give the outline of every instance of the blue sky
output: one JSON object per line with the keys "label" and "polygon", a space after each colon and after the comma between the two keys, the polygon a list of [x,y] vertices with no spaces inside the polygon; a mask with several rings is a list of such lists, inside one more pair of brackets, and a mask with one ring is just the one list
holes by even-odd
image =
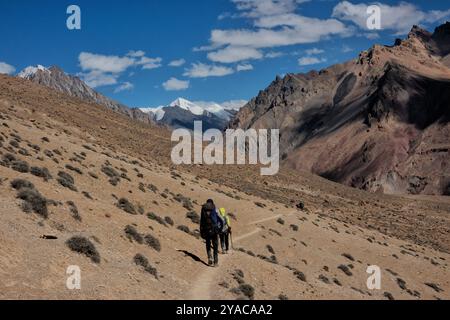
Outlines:
{"label": "blue sky", "polygon": [[[249,100],[268,85],[277,75],[302,72],[321,68],[356,57],[358,53],[376,43],[391,44],[396,38],[404,36],[414,23],[431,29],[450,18],[450,4],[445,1],[418,1],[412,2],[380,1],[382,30],[367,30],[367,6],[372,3],[363,1],[303,0],[156,0],[148,1],[130,0],[126,1],[60,0],[28,0],[0,1],[0,72],[13,74],[30,65],[59,66],[69,73],[78,75],[97,90],[132,107],[144,107],[164,105],[181,96],[194,101],[212,101]],[[68,30],[66,26],[67,8],[71,3],[81,7],[81,30]]]}

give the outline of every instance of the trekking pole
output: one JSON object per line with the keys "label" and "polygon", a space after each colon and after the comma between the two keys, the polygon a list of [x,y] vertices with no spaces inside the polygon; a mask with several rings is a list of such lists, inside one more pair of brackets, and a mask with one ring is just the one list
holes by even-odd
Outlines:
{"label": "trekking pole", "polygon": [[231,246],[232,250],[234,250],[234,246],[233,241],[232,233],[230,230],[230,234]]}

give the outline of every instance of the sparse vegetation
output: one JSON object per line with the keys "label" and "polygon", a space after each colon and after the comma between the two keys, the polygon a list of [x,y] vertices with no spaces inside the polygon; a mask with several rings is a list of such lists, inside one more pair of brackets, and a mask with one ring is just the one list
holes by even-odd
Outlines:
{"label": "sparse vegetation", "polygon": [[109,181],[113,186],[117,186],[117,185],[120,181],[120,176],[118,172],[113,168],[107,165],[103,165],[101,169],[101,170],[106,176],[110,178]]}
{"label": "sparse vegetation", "polygon": [[306,282],[306,277],[304,273],[298,270],[295,270],[294,273],[295,276],[300,280],[304,282]]}
{"label": "sparse vegetation", "polygon": [[254,298],[255,290],[251,285],[247,284],[241,284],[239,287],[240,292],[242,292],[242,294],[251,300],[255,299]]}
{"label": "sparse vegetation", "polygon": [[275,252],[272,246],[271,245],[267,245],[266,247],[269,252],[274,255],[275,253]]}
{"label": "sparse vegetation", "polygon": [[164,219],[164,220],[168,225],[173,226],[174,224],[174,223],[173,219],[168,216],[167,215]]}
{"label": "sparse vegetation", "polygon": [[338,266],[338,270],[339,269],[343,272],[348,276],[352,276],[353,275],[348,266],[342,264]]}
{"label": "sparse vegetation", "polygon": [[93,200],[93,199],[89,192],[85,191],[83,191],[82,194],[88,199]]}
{"label": "sparse vegetation", "polygon": [[159,240],[157,238],[150,234],[147,234],[144,239],[147,245],[149,246],[158,252],[162,251],[161,250],[161,244]]}
{"label": "sparse vegetation", "polygon": [[349,253],[345,253],[341,255],[351,261],[355,261],[355,260],[352,255],[348,254]]}
{"label": "sparse vegetation", "polygon": [[154,185],[153,184],[149,184],[148,187],[149,190],[155,193],[156,193],[158,192],[158,188]]}
{"label": "sparse vegetation", "polygon": [[18,191],[17,198],[23,200],[22,208],[24,212],[28,213],[32,211],[44,218],[48,218],[47,199],[44,197],[37,191],[32,183],[26,180],[20,179],[16,179],[11,182],[11,186]]}
{"label": "sparse vegetation", "polygon": [[69,174],[65,172],[61,171],[59,171],[57,180],[59,184],[75,192],[77,192],[78,191],[74,184],[75,182],[74,178]]}
{"label": "sparse vegetation", "polygon": [[10,142],[9,140],[9,145],[10,145],[15,148],[19,148],[20,147],[19,142],[15,140],[11,140]]}
{"label": "sparse vegetation", "polygon": [[438,293],[445,291],[437,285],[438,284],[432,283],[425,283],[425,285],[431,288]]}
{"label": "sparse vegetation", "polygon": [[46,168],[35,167],[31,167],[30,169],[30,173],[35,176],[40,177],[44,179],[44,181],[48,181],[48,180],[52,179],[52,177],[48,169]]}
{"label": "sparse vegetation", "polygon": [[134,241],[133,240],[140,244],[142,244],[144,240],[141,234],[137,231],[135,227],[130,225],[127,225],[124,230],[125,233],[127,237],[130,241]]}
{"label": "sparse vegetation", "polygon": [[90,176],[95,179],[98,179],[98,175],[92,172],[88,172],[89,176]]}
{"label": "sparse vegetation", "polygon": [[8,167],[10,166],[11,162],[15,161],[16,159],[16,157],[10,153],[5,153],[7,154],[3,155],[2,160],[2,165]]}
{"label": "sparse vegetation", "polygon": [[69,164],[68,164],[64,167],[67,167],[65,168],[71,171],[73,171],[79,174],[80,175],[84,174],[83,173],[82,170]]}
{"label": "sparse vegetation", "polygon": [[177,227],[177,229],[184,232],[188,234],[190,234],[190,231],[188,227],[184,225],[181,225]]}
{"label": "sparse vegetation", "polygon": [[30,169],[30,168],[27,162],[20,160],[16,160],[11,163],[11,169],[12,169],[18,172],[23,173],[28,173]]}
{"label": "sparse vegetation", "polygon": [[190,219],[194,224],[199,224],[200,222],[200,216],[194,211],[190,211],[186,214],[186,218]]}
{"label": "sparse vegetation", "polygon": [[175,199],[178,203],[179,201],[185,209],[192,211],[193,207],[194,209],[191,199],[180,194],[176,194],[178,195],[174,196],[174,201]]}
{"label": "sparse vegetation", "polygon": [[96,263],[100,263],[100,255],[92,242],[84,237],[78,236],[77,236],[70,238],[66,243],[67,245],[72,251],[77,252],[86,256],[92,260],[92,262]]}
{"label": "sparse vegetation", "polygon": [[147,258],[141,254],[136,254],[133,260],[135,264],[144,268],[144,270],[152,275],[157,279],[158,279],[158,276],[157,269],[151,266]]}
{"label": "sparse vegetation", "polygon": [[266,206],[266,205],[260,202],[255,202],[255,205],[261,208],[265,208]]}
{"label": "sparse vegetation", "polygon": [[395,300],[392,294],[388,292],[384,292],[384,297],[388,298],[386,299],[393,301],[391,300]]}
{"label": "sparse vegetation", "polygon": [[31,210],[44,218],[48,218],[47,199],[40,194],[36,189],[24,188],[19,190],[17,197],[25,202],[24,206],[25,212],[29,212],[31,208]]}
{"label": "sparse vegetation", "polygon": [[319,281],[320,279],[323,283],[327,284],[331,284],[330,283],[329,279],[325,276],[321,274],[319,276]]}
{"label": "sparse vegetation", "polygon": [[11,185],[14,189],[19,190],[23,188],[33,189],[35,188],[34,185],[30,182],[26,180],[22,179],[14,179],[11,183]]}
{"label": "sparse vegetation", "polygon": [[82,219],[80,215],[77,207],[73,201],[67,201],[67,204],[69,207],[72,217],[76,220],[80,222],[82,221]]}
{"label": "sparse vegetation", "polygon": [[167,226],[165,220],[159,216],[154,213],[155,212],[151,212],[147,214],[147,217],[151,220],[155,221],[164,226]]}
{"label": "sparse vegetation", "polygon": [[118,200],[117,207],[130,214],[135,215],[137,214],[136,210],[134,206],[128,199],[125,198],[121,198]]}
{"label": "sparse vegetation", "polygon": [[280,219],[277,219],[277,222],[282,225],[286,224],[285,223],[285,222],[282,218],[278,218]]}

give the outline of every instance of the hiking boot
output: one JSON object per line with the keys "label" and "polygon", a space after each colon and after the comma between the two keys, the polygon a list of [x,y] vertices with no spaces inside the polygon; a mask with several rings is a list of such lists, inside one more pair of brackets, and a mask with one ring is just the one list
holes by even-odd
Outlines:
{"label": "hiking boot", "polygon": [[208,260],[208,265],[211,266],[213,265],[213,261],[212,260]]}
{"label": "hiking boot", "polygon": [[224,250],[222,250],[222,254],[226,254],[226,251]]}
{"label": "hiking boot", "polygon": [[217,261],[216,263],[215,261],[214,266],[216,268],[219,266]]}

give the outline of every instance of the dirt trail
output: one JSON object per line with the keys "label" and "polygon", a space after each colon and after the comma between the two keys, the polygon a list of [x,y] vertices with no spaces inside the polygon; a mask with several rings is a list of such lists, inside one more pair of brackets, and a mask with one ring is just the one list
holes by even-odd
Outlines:
{"label": "dirt trail", "polygon": [[[233,255],[233,251],[231,251],[230,254],[224,255],[219,255],[219,267],[214,268],[212,267],[206,267],[205,271],[198,277],[189,293],[188,298],[190,300],[211,300],[211,293],[210,289],[212,284],[214,283],[214,279],[217,279],[217,274],[226,263]],[[238,236],[233,239],[234,243],[238,242],[244,239],[252,236],[260,232],[263,229],[257,228],[252,231]],[[282,214],[255,221],[247,225],[253,225],[277,219],[283,216]]]}

